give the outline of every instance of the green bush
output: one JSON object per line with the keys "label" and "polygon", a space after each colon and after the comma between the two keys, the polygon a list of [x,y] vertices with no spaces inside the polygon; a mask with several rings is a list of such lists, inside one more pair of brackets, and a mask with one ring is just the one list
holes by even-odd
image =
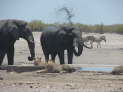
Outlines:
{"label": "green bush", "polygon": [[42,21],[38,20],[34,20],[30,22],[29,21],[28,26],[34,31],[41,31],[42,29],[45,25]]}
{"label": "green bush", "polygon": [[[109,25],[98,24],[94,25],[89,25],[77,23],[73,23],[73,26],[78,27],[82,30],[82,32],[90,33],[88,32],[95,33],[116,33],[123,34],[123,24],[119,24]],[[47,26],[57,26],[61,25],[70,26],[70,24],[68,23],[59,24],[59,23],[46,24],[44,23],[40,20],[34,20],[28,23],[28,24],[30,28],[34,31],[41,31],[42,29],[43,28]]]}

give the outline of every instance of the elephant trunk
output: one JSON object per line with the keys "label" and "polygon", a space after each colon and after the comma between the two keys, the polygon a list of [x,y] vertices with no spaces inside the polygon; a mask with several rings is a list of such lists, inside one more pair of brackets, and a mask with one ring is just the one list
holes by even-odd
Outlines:
{"label": "elephant trunk", "polygon": [[30,52],[31,56],[28,57],[28,60],[31,61],[35,58],[35,45],[33,36],[29,36],[27,40]]}
{"label": "elephant trunk", "polygon": [[78,52],[75,48],[75,45],[73,51],[75,55],[76,56],[80,56],[82,54],[83,48],[83,42],[80,38],[77,42],[77,44]]}
{"label": "elephant trunk", "polygon": [[78,50],[77,52],[74,46],[74,51],[73,49],[75,56],[80,56],[81,55],[83,50],[83,46],[79,45],[78,46]]}

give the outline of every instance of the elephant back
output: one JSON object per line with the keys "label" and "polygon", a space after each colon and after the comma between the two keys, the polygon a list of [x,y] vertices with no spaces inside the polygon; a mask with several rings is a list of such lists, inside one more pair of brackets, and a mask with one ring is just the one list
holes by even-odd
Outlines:
{"label": "elephant back", "polygon": [[60,28],[57,26],[47,26],[49,27],[44,27],[42,30],[42,32],[48,32],[50,31],[54,32],[58,30]]}
{"label": "elephant back", "polygon": [[26,25],[27,27],[27,22],[26,22],[22,20],[19,20],[10,19],[6,20],[0,20],[0,31],[5,29],[8,25],[10,26],[11,25],[15,25],[20,28],[25,28]]}
{"label": "elephant back", "polygon": [[0,20],[0,32],[2,32],[3,28],[4,28],[6,23],[8,22],[4,20]]}

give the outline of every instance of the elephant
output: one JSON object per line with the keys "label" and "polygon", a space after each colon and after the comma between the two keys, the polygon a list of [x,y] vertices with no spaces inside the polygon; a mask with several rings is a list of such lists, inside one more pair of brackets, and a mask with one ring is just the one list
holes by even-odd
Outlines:
{"label": "elephant", "polygon": [[57,54],[59,56],[60,64],[65,64],[64,59],[64,51],[67,50],[68,62],[68,64],[72,64],[73,62],[73,55],[78,56],[82,55],[83,47],[89,48],[91,47],[86,46],[83,42],[81,35],[82,35],[81,30],[78,30],[78,28],[70,26],[50,26],[45,28],[44,28],[42,32],[42,34],[40,38],[40,41],[45,58],[45,60],[47,63],[49,59],[49,55],[51,55],[51,59],[54,63],[55,62],[55,58]]}
{"label": "elephant", "polygon": [[17,39],[18,41],[20,37],[21,38],[22,38],[26,40],[28,44],[31,56],[28,57],[29,62],[30,61],[34,59],[35,57],[35,44],[33,35],[30,28],[29,28],[27,24],[29,24],[25,21],[21,20],[9,19],[5,19],[7,20],[0,20],[0,65],[2,65],[5,54],[7,54],[8,61],[8,65],[13,65],[14,63],[14,45]]}

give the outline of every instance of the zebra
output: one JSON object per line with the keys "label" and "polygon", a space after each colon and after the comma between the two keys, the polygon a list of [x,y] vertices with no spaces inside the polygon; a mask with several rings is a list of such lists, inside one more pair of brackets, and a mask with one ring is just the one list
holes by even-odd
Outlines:
{"label": "zebra", "polygon": [[94,41],[95,39],[95,37],[93,36],[85,36],[87,37],[82,37],[84,43],[91,42],[89,41]]}
{"label": "zebra", "polygon": [[101,43],[103,40],[106,44],[106,37],[104,36],[97,37],[93,36],[92,35],[90,40],[89,38],[92,49],[93,47],[93,42],[96,42],[97,44],[97,48],[100,47],[101,49]]}

